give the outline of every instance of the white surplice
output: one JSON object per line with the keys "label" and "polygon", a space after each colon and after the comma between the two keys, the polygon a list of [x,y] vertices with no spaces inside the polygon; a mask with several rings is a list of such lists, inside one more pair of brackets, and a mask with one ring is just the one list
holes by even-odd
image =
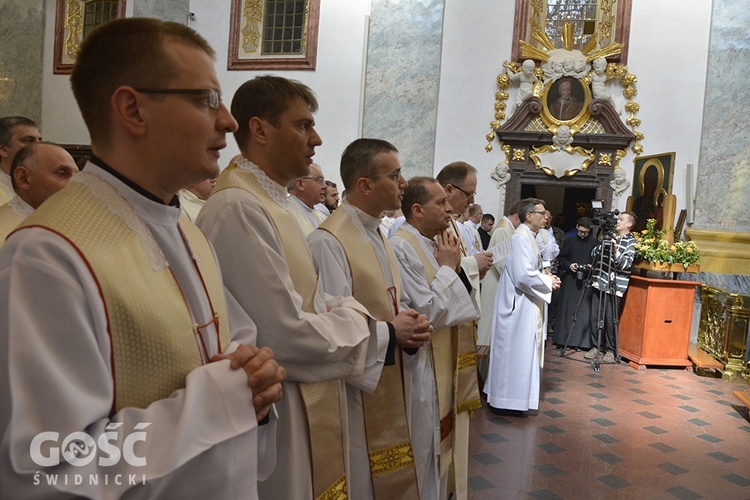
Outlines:
{"label": "white surplice", "polygon": [[[456,272],[447,266],[440,266],[434,256],[436,245],[434,241],[424,236],[413,226],[407,222],[402,225],[403,229],[415,235],[423,251],[438,273],[429,285],[423,263],[411,243],[397,234],[389,240],[398,261],[403,288],[410,307],[427,316],[434,329],[438,330],[476,319],[480,313],[475,301],[475,290],[470,294]],[[439,498],[440,486],[439,467],[440,419],[432,355],[428,342],[405,368],[411,376],[407,390],[407,399],[410,403],[407,414],[419,485],[420,496],[426,499]]]}
{"label": "white surplice", "polygon": [[[268,475],[268,470],[256,471],[256,464],[274,467],[274,423],[263,426],[262,443],[258,443],[258,427],[244,370],[230,370],[228,361],[208,363],[189,372],[183,389],[177,390],[167,399],[157,400],[144,409],[124,408],[111,416],[114,389],[107,315],[97,283],[85,261],[67,240],[47,229],[29,228],[14,233],[0,251],[0,351],[3,355],[0,382],[0,498],[68,497],[72,494],[94,498],[257,498],[256,485],[258,476]],[[85,172],[72,178],[71,184],[92,175],[114,187],[145,224],[151,239],[147,250],[163,256],[175,275],[195,323],[205,324],[213,318],[205,290],[177,223],[181,210],[148,199],[91,162]],[[30,443],[39,432],[59,432],[59,445],[71,432],[85,432],[97,440],[113,422],[121,437],[133,431],[137,423],[148,423],[146,438],[135,450],[147,461],[145,466],[130,466],[124,458],[107,467],[95,459],[85,466],[71,466],[61,458],[61,465],[45,470],[31,460]],[[238,343],[253,344],[256,331],[253,323],[229,296],[226,301],[235,340],[225,351],[236,349]],[[202,331],[208,355],[217,353],[217,336],[213,323]],[[267,462],[257,456],[268,446]],[[34,484],[34,473],[41,470],[40,484]],[[57,477],[57,486],[48,485],[52,474]],[[83,484],[75,485],[75,474],[82,476]],[[128,474],[135,474],[137,486],[130,483]],[[98,478],[98,485],[91,484],[91,476]]]}
{"label": "white surplice", "polygon": [[[376,364],[369,364],[361,376],[347,378],[346,385],[349,434],[351,481],[349,485],[349,497],[355,499],[371,500],[374,496],[370,474],[370,465],[364,423],[363,404],[361,390],[371,393],[376,388],[386,358],[386,349],[381,349]],[[308,236],[307,241],[312,253],[321,283],[328,294],[352,296],[352,278],[346,254],[338,239],[327,231],[318,228]],[[367,214],[345,201],[336,210],[347,210],[352,217],[354,223],[372,244],[384,273],[385,281],[389,286],[393,285],[387,253],[379,231],[380,220]],[[389,336],[387,323],[382,321],[374,322],[378,345],[387,348]],[[416,361],[416,356],[404,355],[404,365]],[[371,390],[366,390],[362,380],[373,386]],[[399,307],[407,308],[403,300]]]}
{"label": "white surplice", "polygon": [[512,238],[513,250],[506,262],[496,295],[495,312],[492,329],[489,372],[484,390],[492,407],[503,409],[520,410],[538,409],[540,386],[540,373],[543,360],[543,347],[546,334],[545,318],[547,304],[551,301],[552,279],[542,271],[542,262],[534,234],[526,224],[520,224]]}
{"label": "white surplice", "polygon": [[[300,382],[317,382],[347,378],[356,379],[363,389],[373,391],[376,387],[387,346],[387,334],[381,353],[377,342],[370,340],[369,324],[360,313],[367,314],[366,309],[347,294],[337,297],[326,295],[320,281],[315,294],[314,307],[316,314],[302,311],[303,299],[295,289],[289,273],[280,236],[268,211],[254,195],[244,189],[228,188],[213,193],[202,210],[197,223],[212,242],[223,267],[225,285],[258,326],[258,345],[271,347],[279,364],[287,370],[283,399],[279,404],[279,437],[277,449],[279,463],[284,465],[277,468],[269,478],[259,484],[260,497],[271,497],[303,499],[313,498],[309,438],[305,408],[298,386]],[[274,201],[288,212],[292,210],[286,188],[274,182],[259,167],[244,159],[240,159],[237,166],[252,173]],[[357,377],[374,366],[376,375]],[[299,231],[299,227],[289,227],[282,230]]]}

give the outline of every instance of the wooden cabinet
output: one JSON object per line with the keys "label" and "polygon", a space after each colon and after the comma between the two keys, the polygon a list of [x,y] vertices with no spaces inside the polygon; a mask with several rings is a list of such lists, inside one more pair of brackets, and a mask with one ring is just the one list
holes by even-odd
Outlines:
{"label": "wooden cabinet", "polygon": [[618,346],[620,355],[636,367],[643,365],[680,366],[689,366],[688,351],[696,286],[700,286],[701,282],[671,280],[632,276],[630,282],[619,327]]}

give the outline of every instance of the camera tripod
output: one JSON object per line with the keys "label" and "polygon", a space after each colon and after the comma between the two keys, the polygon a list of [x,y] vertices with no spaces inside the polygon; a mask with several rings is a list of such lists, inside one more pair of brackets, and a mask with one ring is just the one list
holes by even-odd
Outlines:
{"label": "camera tripod", "polygon": [[[576,360],[590,363],[595,372],[599,372],[602,362],[600,349],[606,316],[606,308],[610,307],[612,322],[615,362],[619,363],[621,359],[619,355],[618,344],[619,309],[619,298],[616,293],[616,275],[612,271],[614,267],[613,258],[615,245],[610,234],[606,234],[597,252],[581,292],[565,342],[560,354],[561,358],[566,356],[571,336],[574,330],[583,301],[588,297],[587,291],[592,288],[598,295],[596,311],[590,311],[596,314],[596,357],[592,360],[581,360],[570,358]],[[596,277],[603,278],[604,283],[600,278],[597,288],[592,286]]]}

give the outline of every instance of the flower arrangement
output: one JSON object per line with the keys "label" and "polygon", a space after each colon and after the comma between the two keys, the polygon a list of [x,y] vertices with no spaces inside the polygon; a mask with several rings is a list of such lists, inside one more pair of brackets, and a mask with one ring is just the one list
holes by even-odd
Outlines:
{"label": "flower arrangement", "polygon": [[664,231],[656,229],[656,219],[647,219],[647,229],[643,230],[640,234],[634,233],[637,242],[636,247],[635,259],[652,263],[680,264],[687,270],[689,265],[698,263],[700,260],[700,254],[697,247],[694,242],[681,240],[671,244],[667,240],[662,238]]}

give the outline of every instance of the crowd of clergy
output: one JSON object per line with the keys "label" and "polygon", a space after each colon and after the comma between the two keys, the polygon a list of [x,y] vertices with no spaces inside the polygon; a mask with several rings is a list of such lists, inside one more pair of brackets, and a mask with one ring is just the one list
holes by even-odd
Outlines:
{"label": "crowd of clergy", "polygon": [[[470,417],[482,404],[482,391],[491,408],[519,411],[537,410],[550,301],[561,284],[556,267],[591,254],[588,219],[578,221],[579,242],[562,244],[542,199],[520,199],[497,221],[476,203],[477,170],[461,160],[442,167],[436,177],[403,178],[397,147],[382,139],[360,138],[348,145],[340,157],[341,194],[312,158],[322,139],[314,125],[318,102],[313,91],[300,82],[266,74],[245,82],[233,95],[230,110],[223,104],[210,45],[189,27],[150,19],[128,18],[107,23],[85,38],[71,76],[72,89],[90,134],[92,155],[77,164],[64,148],[42,139],[39,125],[21,116],[0,117],[0,353],[0,497],[372,499],[466,499]],[[574,281],[561,303],[555,335],[567,336],[569,309],[580,290]],[[231,132],[241,152],[220,173],[219,156]],[[575,346],[590,347],[575,336]]]}

